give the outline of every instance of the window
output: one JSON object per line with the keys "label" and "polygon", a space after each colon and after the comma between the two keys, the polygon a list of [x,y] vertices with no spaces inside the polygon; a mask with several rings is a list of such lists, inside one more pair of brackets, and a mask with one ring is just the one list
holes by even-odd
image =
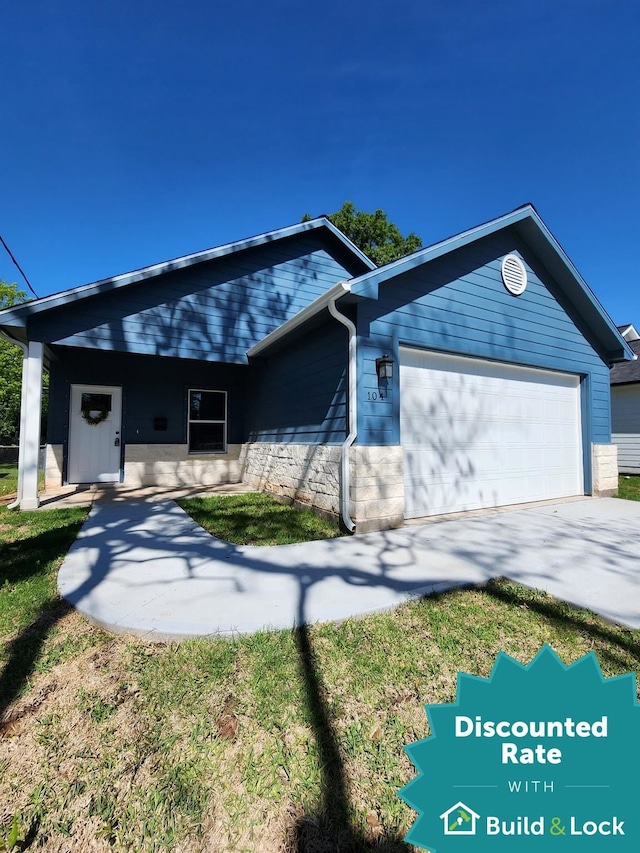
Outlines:
{"label": "window", "polygon": [[95,410],[107,413],[111,411],[112,405],[112,398],[110,394],[101,394],[84,392],[81,396],[81,410],[83,413],[93,411]]}
{"label": "window", "polygon": [[197,389],[189,389],[188,441],[189,453],[222,453],[226,452],[227,393],[222,391],[213,391]]}

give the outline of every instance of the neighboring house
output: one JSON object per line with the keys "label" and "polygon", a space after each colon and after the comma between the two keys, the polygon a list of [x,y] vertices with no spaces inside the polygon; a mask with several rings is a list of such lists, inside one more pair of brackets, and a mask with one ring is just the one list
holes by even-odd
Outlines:
{"label": "neighboring house", "polygon": [[203,485],[240,481],[342,517],[348,529],[362,531],[399,526],[408,518],[586,494],[613,494],[616,488],[616,447],[610,443],[609,365],[632,358],[631,350],[531,204],[378,269],[327,220],[322,218],[71,290],[0,312],[0,330],[25,348],[20,498],[22,508],[37,506],[38,399],[43,367],[50,371],[46,484],[119,482],[131,485]]}
{"label": "neighboring house", "polygon": [[618,447],[618,470],[622,473],[640,474],[640,336],[632,324],[617,327],[634,353],[636,360],[614,365],[610,373],[612,421],[612,440]]}
{"label": "neighboring house", "polygon": [[625,324],[621,326],[618,326],[618,330],[624,339],[628,342],[638,341],[640,338],[640,336],[635,328],[634,324]]}

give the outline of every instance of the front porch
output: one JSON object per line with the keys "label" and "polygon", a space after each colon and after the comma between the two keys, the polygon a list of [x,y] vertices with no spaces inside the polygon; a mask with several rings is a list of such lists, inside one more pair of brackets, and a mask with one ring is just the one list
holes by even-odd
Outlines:
{"label": "front porch", "polygon": [[124,484],[99,484],[59,486],[45,489],[40,496],[38,509],[43,510],[84,506],[92,506],[96,501],[127,502],[146,502],[150,503],[216,495],[227,495],[244,494],[255,491],[242,483],[228,483],[220,485],[168,487],[152,486],[131,486]]}

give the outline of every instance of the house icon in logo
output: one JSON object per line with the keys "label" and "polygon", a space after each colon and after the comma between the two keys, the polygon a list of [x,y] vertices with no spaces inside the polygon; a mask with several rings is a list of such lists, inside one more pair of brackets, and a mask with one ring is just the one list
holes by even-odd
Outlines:
{"label": "house icon in logo", "polygon": [[476,822],[480,816],[474,811],[460,801],[439,816],[444,821],[444,835],[476,835]]}

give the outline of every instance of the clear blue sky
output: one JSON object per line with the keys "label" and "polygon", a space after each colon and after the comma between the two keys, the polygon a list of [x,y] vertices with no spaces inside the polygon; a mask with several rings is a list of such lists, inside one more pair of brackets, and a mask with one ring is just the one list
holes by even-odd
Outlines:
{"label": "clear blue sky", "polygon": [[[365,211],[381,207],[402,230],[418,232],[425,245],[508,211],[525,202],[533,203],[616,323],[640,321],[640,164],[640,5],[634,0],[394,0],[336,0],[315,4],[285,1],[121,0],[99,3],[82,0],[4,2],[0,17],[3,64],[1,106],[2,233],[40,296],[299,221],[303,213],[332,213],[348,198]],[[0,279],[17,280],[17,271],[0,248]]]}

